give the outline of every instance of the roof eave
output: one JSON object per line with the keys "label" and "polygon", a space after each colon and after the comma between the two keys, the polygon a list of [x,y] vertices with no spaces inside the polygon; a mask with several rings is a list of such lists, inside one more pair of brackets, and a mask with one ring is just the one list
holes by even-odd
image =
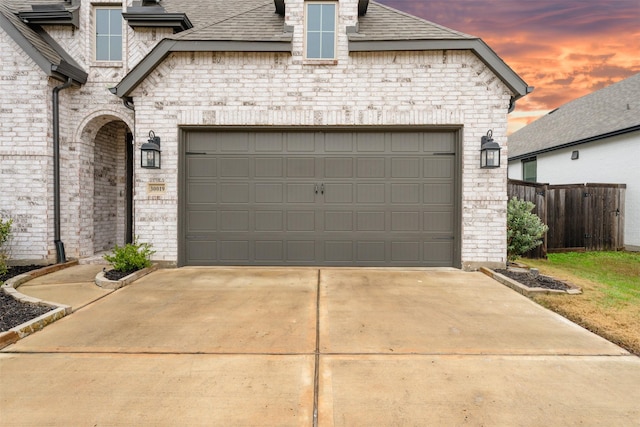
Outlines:
{"label": "roof eave", "polygon": [[172,52],[286,52],[290,53],[292,48],[292,35],[288,34],[283,36],[281,40],[261,41],[246,41],[176,40],[166,39],[162,41],[114,87],[109,89],[113,94],[122,98],[127,96]]}
{"label": "roof eave", "polygon": [[0,26],[37,65],[47,76],[57,80],[66,81],[71,78],[75,84],[84,84],[87,79],[87,74],[81,69],[72,64],[63,61],[59,64],[53,63],[42,54],[5,16],[0,12]]}
{"label": "roof eave", "polygon": [[79,7],[72,10],[48,10],[22,11],[18,12],[18,18],[24,22],[33,25],[72,25],[76,28],[79,28]]}
{"label": "roof eave", "polygon": [[533,91],[533,87],[529,86],[491,49],[480,39],[440,39],[418,40],[365,40],[361,35],[355,34],[349,34],[349,52],[383,51],[456,50],[470,50],[489,68],[498,76],[513,93],[516,100],[525,96]]}
{"label": "roof eave", "polygon": [[177,33],[194,27],[193,25],[185,13],[149,13],[127,12],[122,14],[123,18],[127,21],[128,25],[133,28],[138,27],[165,27],[172,28]]}
{"label": "roof eave", "polygon": [[565,143],[530,152],[514,156],[508,158],[508,161],[512,161],[519,160],[562,149],[596,141],[633,132],[640,131],[640,125],[636,125],[634,126],[610,132],[589,137],[578,140]]}

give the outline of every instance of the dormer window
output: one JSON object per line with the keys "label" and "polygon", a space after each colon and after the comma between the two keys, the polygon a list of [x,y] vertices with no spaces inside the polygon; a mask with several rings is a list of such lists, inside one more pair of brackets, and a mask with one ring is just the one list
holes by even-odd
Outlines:
{"label": "dormer window", "polygon": [[305,22],[305,45],[306,59],[315,60],[334,60],[336,57],[336,36],[337,6],[337,2],[306,1]]}
{"label": "dormer window", "polygon": [[96,61],[122,61],[123,39],[122,11],[121,8],[114,8],[100,7],[95,9],[95,57]]}

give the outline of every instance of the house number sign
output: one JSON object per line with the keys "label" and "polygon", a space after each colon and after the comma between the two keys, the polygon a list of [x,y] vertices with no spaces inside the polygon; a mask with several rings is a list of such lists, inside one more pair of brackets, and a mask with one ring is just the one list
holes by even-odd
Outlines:
{"label": "house number sign", "polygon": [[149,182],[147,185],[147,191],[148,195],[155,195],[153,196],[164,195],[166,192],[166,184],[163,182]]}

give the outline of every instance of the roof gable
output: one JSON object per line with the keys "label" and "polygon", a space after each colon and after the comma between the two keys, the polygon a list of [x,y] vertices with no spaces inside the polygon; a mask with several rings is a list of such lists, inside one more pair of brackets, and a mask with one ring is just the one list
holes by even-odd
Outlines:
{"label": "roof gable", "polygon": [[601,139],[615,135],[640,130],[640,73],[626,79],[567,103],[512,134],[508,139],[509,151],[509,159],[514,160],[544,152]]}
{"label": "roof gable", "polygon": [[76,83],[82,84],[86,82],[87,78],[87,73],[38,25],[30,26],[26,24],[17,17],[15,12],[9,8],[6,4],[0,2],[0,26],[34,61],[45,73],[47,76],[64,81],[70,78]]}

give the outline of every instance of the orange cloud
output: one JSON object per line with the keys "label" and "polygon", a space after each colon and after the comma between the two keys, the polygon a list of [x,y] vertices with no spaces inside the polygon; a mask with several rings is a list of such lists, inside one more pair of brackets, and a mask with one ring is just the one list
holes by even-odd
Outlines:
{"label": "orange cloud", "polygon": [[377,0],[382,3],[445,26],[480,37],[515,71],[531,86],[536,87],[533,93],[518,101],[516,112],[511,114],[509,126],[511,132],[565,103],[640,72],[640,2],[636,0],[601,0],[597,2],[580,0],[538,0],[534,2],[494,0],[477,1],[457,0]]}

